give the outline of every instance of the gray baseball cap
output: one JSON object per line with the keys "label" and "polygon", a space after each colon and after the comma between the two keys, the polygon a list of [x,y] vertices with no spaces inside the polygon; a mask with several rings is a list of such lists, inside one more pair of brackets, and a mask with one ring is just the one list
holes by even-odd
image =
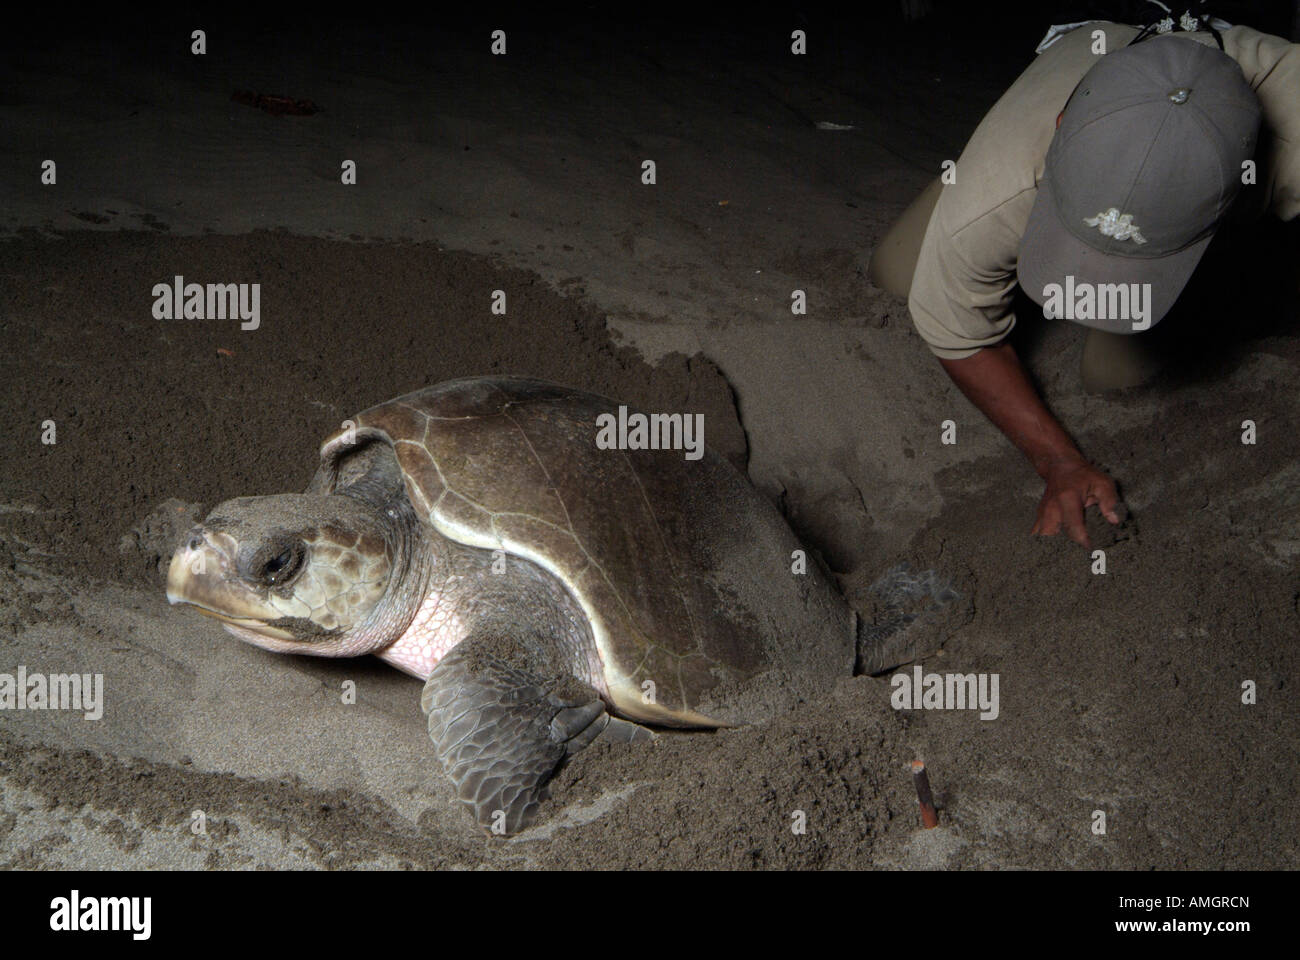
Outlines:
{"label": "gray baseball cap", "polygon": [[[1149,325],[1158,322],[1173,306],[1241,186],[1243,162],[1253,157],[1260,121],[1260,104],[1236,61],[1223,52],[1184,36],[1156,36],[1101,57],[1075,87],[1047,153],[1044,173],[1019,250],[1018,279],[1027,296],[1046,305],[1050,284],[1078,290],[1081,284],[1150,284]],[[1078,323],[1118,333],[1135,333],[1131,316],[1069,317]]]}

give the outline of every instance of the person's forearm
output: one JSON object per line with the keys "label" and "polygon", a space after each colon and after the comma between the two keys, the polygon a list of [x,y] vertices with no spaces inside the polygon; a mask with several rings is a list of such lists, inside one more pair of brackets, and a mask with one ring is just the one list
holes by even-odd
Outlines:
{"label": "person's forearm", "polygon": [[940,362],[953,381],[976,407],[1024,453],[1039,474],[1043,476],[1053,463],[1083,459],[1082,455],[1056,419],[1049,412],[1036,392],[1011,345],[1003,343],[982,349],[970,357],[954,360],[941,358]]}

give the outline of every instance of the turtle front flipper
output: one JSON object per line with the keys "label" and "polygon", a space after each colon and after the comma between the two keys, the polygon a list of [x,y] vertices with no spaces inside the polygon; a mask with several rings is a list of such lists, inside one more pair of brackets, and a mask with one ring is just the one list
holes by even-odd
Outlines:
{"label": "turtle front flipper", "polygon": [[855,673],[873,675],[928,656],[939,649],[953,626],[968,619],[971,613],[970,604],[935,570],[917,572],[905,563],[888,570],[870,588],[877,607],[874,620],[859,620],[857,630],[857,655]]}
{"label": "turtle front flipper", "polygon": [[531,824],[546,794],[547,783],[567,757],[601,737],[623,743],[653,737],[647,728],[610,716],[596,691],[571,676],[552,671],[545,656],[538,657],[535,643],[496,634],[475,636],[460,643],[440,661],[425,684],[421,704],[437,754],[459,797],[482,827],[496,834],[513,834]]}

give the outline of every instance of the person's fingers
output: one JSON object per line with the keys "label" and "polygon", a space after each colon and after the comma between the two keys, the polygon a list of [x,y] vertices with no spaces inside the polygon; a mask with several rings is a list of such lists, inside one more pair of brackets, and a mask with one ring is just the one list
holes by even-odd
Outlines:
{"label": "person's fingers", "polygon": [[1066,490],[1058,497],[1063,521],[1068,537],[1086,548],[1090,545],[1084,521],[1084,508],[1082,499],[1075,490]]}
{"label": "person's fingers", "polygon": [[1060,508],[1055,497],[1044,501],[1040,506],[1038,523],[1036,524],[1035,531],[1039,536],[1052,536],[1057,534],[1061,527],[1061,517]]}
{"label": "person's fingers", "polygon": [[1116,508],[1119,499],[1116,487],[1113,481],[1107,478],[1097,482],[1092,489],[1095,500],[1105,518],[1112,524],[1121,523]]}
{"label": "person's fingers", "polygon": [[1119,524],[1121,520],[1117,508],[1119,499],[1116,485],[1107,475],[1095,469],[1085,468],[1082,472],[1076,471],[1062,483],[1063,489],[1052,491],[1052,483],[1040,502],[1031,535],[1054,536],[1064,528],[1070,539],[1090,550],[1091,544],[1085,521],[1086,510],[1095,505],[1111,524]]}
{"label": "person's fingers", "polygon": [[1045,493],[1037,508],[1036,513],[1035,521],[1031,531],[1031,535],[1041,535],[1046,527],[1048,510],[1051,502]]}

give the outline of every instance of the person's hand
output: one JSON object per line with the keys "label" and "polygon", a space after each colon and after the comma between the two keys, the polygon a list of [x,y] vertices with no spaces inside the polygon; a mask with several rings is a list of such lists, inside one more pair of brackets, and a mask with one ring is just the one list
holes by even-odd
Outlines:
{"label": "person's hand", "polygon": [[1121,522],[1116,507],[1119,499],[1115,484],[1107,475],[1080,458],[1053,462],[1041,471],[1046,487],[1038,508],[1036,522],[1031,532],[1035,535],[1052,536],[1060,532],[1063,526],[1069,538],[1087,548],[1091,546],[1084,522],[1084,511],[1095,504],[1111,525]]}

